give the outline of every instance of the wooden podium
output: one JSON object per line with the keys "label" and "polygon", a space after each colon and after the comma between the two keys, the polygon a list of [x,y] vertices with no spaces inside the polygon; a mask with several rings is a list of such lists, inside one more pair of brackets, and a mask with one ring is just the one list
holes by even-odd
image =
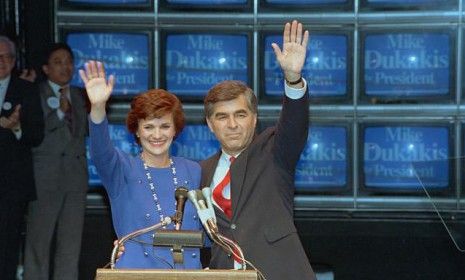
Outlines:
{"label": "wooden podium", "polygon": [[95,280],[188,280],[210,280],[258,280],[257,272],[252,270],[218,270],[214,269],[210,270],[187,270],[165,269],[97,269]]}

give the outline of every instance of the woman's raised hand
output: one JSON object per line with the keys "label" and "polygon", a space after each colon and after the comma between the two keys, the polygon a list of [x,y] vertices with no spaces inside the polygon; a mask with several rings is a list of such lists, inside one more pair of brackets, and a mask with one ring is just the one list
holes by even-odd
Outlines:
{"label": "woman's raised hand", "polygon": [[80,69],[79,72],[80,76],[84,83],[91,105],[104,105],[109,98],[113,89],[115,80],[113,75],[109,75],[107,82],[105,75],[105,70],[102,62],[90,60],[91,61],[86,62],[84,67],[85,69]]}

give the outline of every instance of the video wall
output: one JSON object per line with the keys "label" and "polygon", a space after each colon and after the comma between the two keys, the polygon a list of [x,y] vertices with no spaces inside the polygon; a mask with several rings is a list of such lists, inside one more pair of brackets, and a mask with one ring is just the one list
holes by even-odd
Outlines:
{"label": "video wall", "polygon": [[[259,100],[259,130],[272,126],[278,117],[283,93],[283,77],[271,46],[273,42],[282,45],[282,24],[295,18],[302,22],[311,33],[303,74],[308,83],[311,99],[309,137],[297,167],[295,184],[297,205],[304,208],[388,208],[431,209],[429,198],[439,199],[450,207],[463,208],[465,200],[464,152],[465,132],[463,85],[464,45],[464,0],[172,0],[56,0],[56,40],[67,42],[74,51],[76,68],[82,68],[85,61],[95,59],[104,61],[108,74],[116,74],[116,85],[110,106],[110,130],[115,146],[129,153],[138,154],[139,148],[125,128],[124,121],[132,97],[148,88],[161,87],[175,93],[183,101],[188,125],[172,145],[172,154],[196,160],[203,160],[218,151],[219,145],[203,120],[203,98],[210,87],[220,81],[228,79],[240,80],[252,87]],[[94,168],[89,159],[90,188],[102,187]],[[72,84],[83,86],[76,72]]]}

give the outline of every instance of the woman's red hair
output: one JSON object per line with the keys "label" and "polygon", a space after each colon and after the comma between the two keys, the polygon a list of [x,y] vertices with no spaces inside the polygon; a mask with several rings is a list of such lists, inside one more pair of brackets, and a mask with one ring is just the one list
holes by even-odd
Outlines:
{"label": "woman's red hair", "polygon": [[151,89],[135,97],[134,98],[131,103],[131,108],[127,116],[126,123],[129,132],[135,135],[138,129],[139,120],[145,119],[160,118],[167,114],[172,113],[176,133],[175,134],[175,138],[181,132],[185,125],[185,118],[181,102],[174,94],[162,89]]}

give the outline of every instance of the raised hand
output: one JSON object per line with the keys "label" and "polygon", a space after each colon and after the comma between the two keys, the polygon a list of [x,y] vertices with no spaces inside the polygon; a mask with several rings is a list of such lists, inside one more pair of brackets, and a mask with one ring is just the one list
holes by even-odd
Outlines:
{"label": "raised hand", "polygon": [[283,42],[282,51],[276,43],[272,43],[272,47],[283,72],[286,80],[291,82],[299,80],[301,77],[301,72],[305,61],[308,41],[309,39],[309,34],[307,30],[303,32],[303,28],[302,24],[295,20],[291,23],[286,23],[284,28],[283,37]]}
{"label": "raised hand", "polygon": [[99,61],[92,61],[92,60],[85,63],[85,70],[80,69],[79,72],[81,78],[84,82],[88,97],[91,104],[91,108],[90,117],[92,121],[96,123],[100,123],[105,118],[106,114],[105,105],[109,98],[113,89],[114,85],[114,76],[110,75],[107,82],[105,76],[105,72],[103,64]]}
{"label": "raised hand", "polygon": [[91,105],[103,105],[106,103],[110,96],[114,86],[114,76],[110,75],[107,82],[105,75],[105,70],[102,62],[98,61],[92,61],[92,60],[85,63],[85,70],[80,69],[79,72],[80,76],[84,83]]}

